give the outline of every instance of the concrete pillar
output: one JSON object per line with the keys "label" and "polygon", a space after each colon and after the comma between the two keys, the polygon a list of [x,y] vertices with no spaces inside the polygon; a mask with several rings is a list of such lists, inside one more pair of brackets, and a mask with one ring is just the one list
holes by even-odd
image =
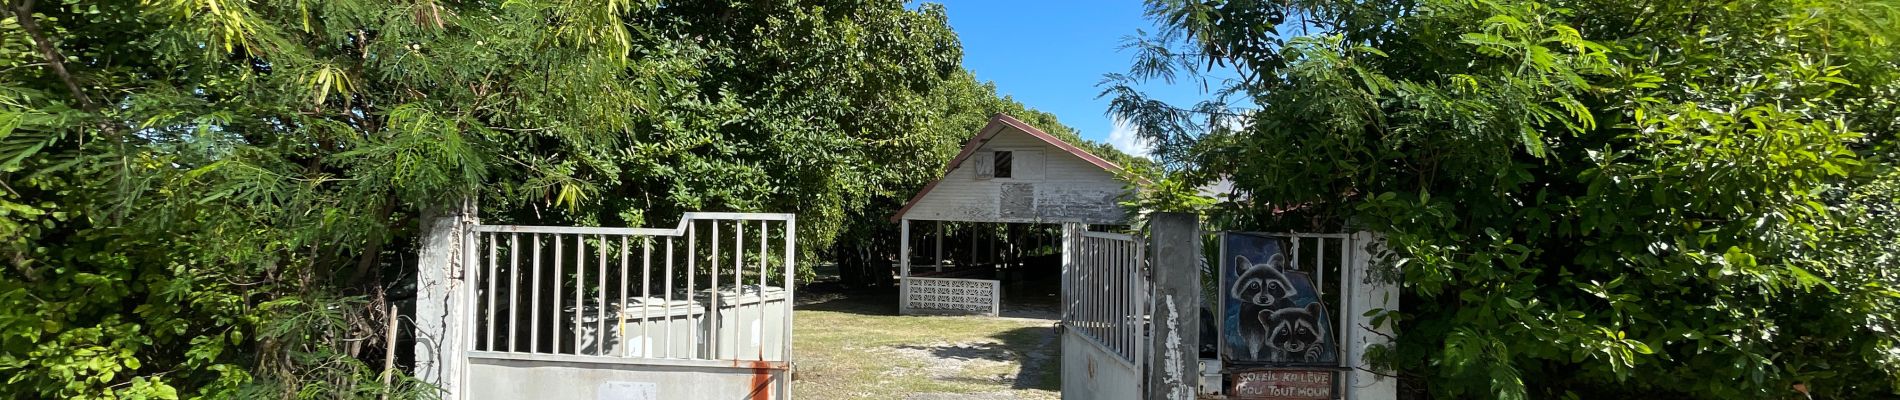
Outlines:
{"label": "concrete pillar", "polygon": [[1359,400],[1392,400],[1397,398],[1397,378],[1380,373],[1363,358],[1368,349],[1379,346],[1390,346],[1393,329],[1389,318],[1386,325],[1376,327],[1372,322],[1373,317],[1365,314],[1374,310],[1395,310],[1399,309],[1398,276],[1397,271],[1381,272],[1372,267],[1384,250],[1384,240],[1378,234],[1361,232],[1351,236],[1351,257],[1344,271],[1349,290],[1344,297],[1350,299],[1340,316],[1351,320],[1351,328],[1347,329],[1342,350],[1350,356],[1349,362],[1353,369],[1345,375],[1345,398]]}
{"label": "concrete pillar", "polygon": [[423,211],[421,218],[423,237],[418,264],[415,322],[415,375],[419,380],[436,386],[445,400],[465,399],[464,387],[467,365],[465,354],[472,342],[470,275],[474,248],[468,244],[473,235],[469,228],[476,224],[474,200],[465,200],[458,206],[432,207]]}
{"label": "concrete pillar", "polygon": [[1199,307],[1201,303],[1201,234],[1197,215],[1184,213],[1157,213],[1150,216],[1148,237],[1149,245],[1149,272],[1153,286],[1151,328],[1149,338],[1148,379],[1144,399],[1194,400],[1196,395],[1200,376],[1197,344],[1199,335]]}

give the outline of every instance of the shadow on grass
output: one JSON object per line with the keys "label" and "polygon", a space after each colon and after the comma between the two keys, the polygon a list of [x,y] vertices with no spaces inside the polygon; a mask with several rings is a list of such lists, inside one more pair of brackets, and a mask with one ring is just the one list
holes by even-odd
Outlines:
{"label": "shadow on grass", "polygon": [[967,343],[961,344],[936,346],[922,345],[899,345],[894,347],[901,349],[924,351],[929,353],[936,358],[958,360],[983,360],[1003,362],[1011,362],[1020,358],[1011,351],[1010,347],[1004,344],[990,343]]}
{"label": "shadow on grass", "polygon": [[800,303],[795,306],[798,310],[837,312],[862,315],[893,316],[898,315],[898,294],[893,290],[855,290],[815,294],[808,297],[804,294],[800,294]]}
{"label": "shadow on grass", "polygon": [[1053,326],[1041,326],[1039,327],[1023,327],[997,333],[993,337],[1003,342],[1003,347],[1017,351],[1020,361],[1017,374],[1012,383],[1014,389],[1036,389],[1052,391],[1060,391],[1060,372],[1061,348],[1059,339]]}
{"label": "shadow on grass", "polygon": [[[1019,365],[1014,375],[1001,378],[1011,385],[1011,389],[1031,389],[1053,391],[1060,391],[1060,347],[1052,327],[1023,327],[992,334],[991,338],[998,339],[1002,343],[969,343],[946,345],[901,345],[896,348],[928,352],[936,358],[955,360],[984,360],[998,362],[1014,362]],[[996,380],[979,377],[958,377],[938,378],[945,381],[985,384],[995,384]]]}

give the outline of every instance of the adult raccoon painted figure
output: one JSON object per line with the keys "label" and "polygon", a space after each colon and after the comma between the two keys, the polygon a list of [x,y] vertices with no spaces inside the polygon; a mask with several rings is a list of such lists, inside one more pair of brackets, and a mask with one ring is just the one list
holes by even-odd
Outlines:
{"label": "adult raccoon painted figure", "polygon": [[1235,265],[1240,267],[1238,278],[1232,286],[1232,297],[1240,300],[1239,314],[1242,318],[1240,322],[1240,336],[1244,342],[1250,359],[1262,359],[1262,350],[1269,348],[1269,333],[1265,318],[1277,310],[1295,308],[1292,301],[1295,294],[1292,283],[1285,273],[1286,261],[1281,254],[1273,254],[1263,263],[1253,263],[1243,256],[1237,256]]}

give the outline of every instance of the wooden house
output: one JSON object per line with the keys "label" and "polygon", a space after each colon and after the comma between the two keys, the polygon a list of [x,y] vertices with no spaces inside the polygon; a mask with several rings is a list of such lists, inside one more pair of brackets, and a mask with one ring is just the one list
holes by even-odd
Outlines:
{"label": "wooden house", "polygon": [[[1119,203],[1131,195],[1128,175],[1122,167],[1012,117],[999,113],[971,138],[945,168],[944,175],[915,194],[891,219],[900,224],[899,279],[902,294],[900,308],[903,313],[971,313],[995,315],[1000,312],[1003,279],[1011,269],[1030,265],[1022,255],[1025,248],[1059,249],[1060,238],[1035,233],[1058,231],[1060,224],[1126,225],[1129,217]],[[921,232],[935,258],[925,258],[927,265],[914,265],[913,221],[930,221],[936,233]],[[946,246],[945,237],[953,237],[956,243]]]}

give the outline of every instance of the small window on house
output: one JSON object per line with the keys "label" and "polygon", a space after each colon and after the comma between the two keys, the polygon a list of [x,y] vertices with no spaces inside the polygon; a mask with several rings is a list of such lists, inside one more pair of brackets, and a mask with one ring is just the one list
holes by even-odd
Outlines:
{"label": "small window on house", "polygon": [[993,176],[997,178],[1008,178],[1012,177],[1013,162],[1012,152],[1008,151],[995,151],[994,158]]}

